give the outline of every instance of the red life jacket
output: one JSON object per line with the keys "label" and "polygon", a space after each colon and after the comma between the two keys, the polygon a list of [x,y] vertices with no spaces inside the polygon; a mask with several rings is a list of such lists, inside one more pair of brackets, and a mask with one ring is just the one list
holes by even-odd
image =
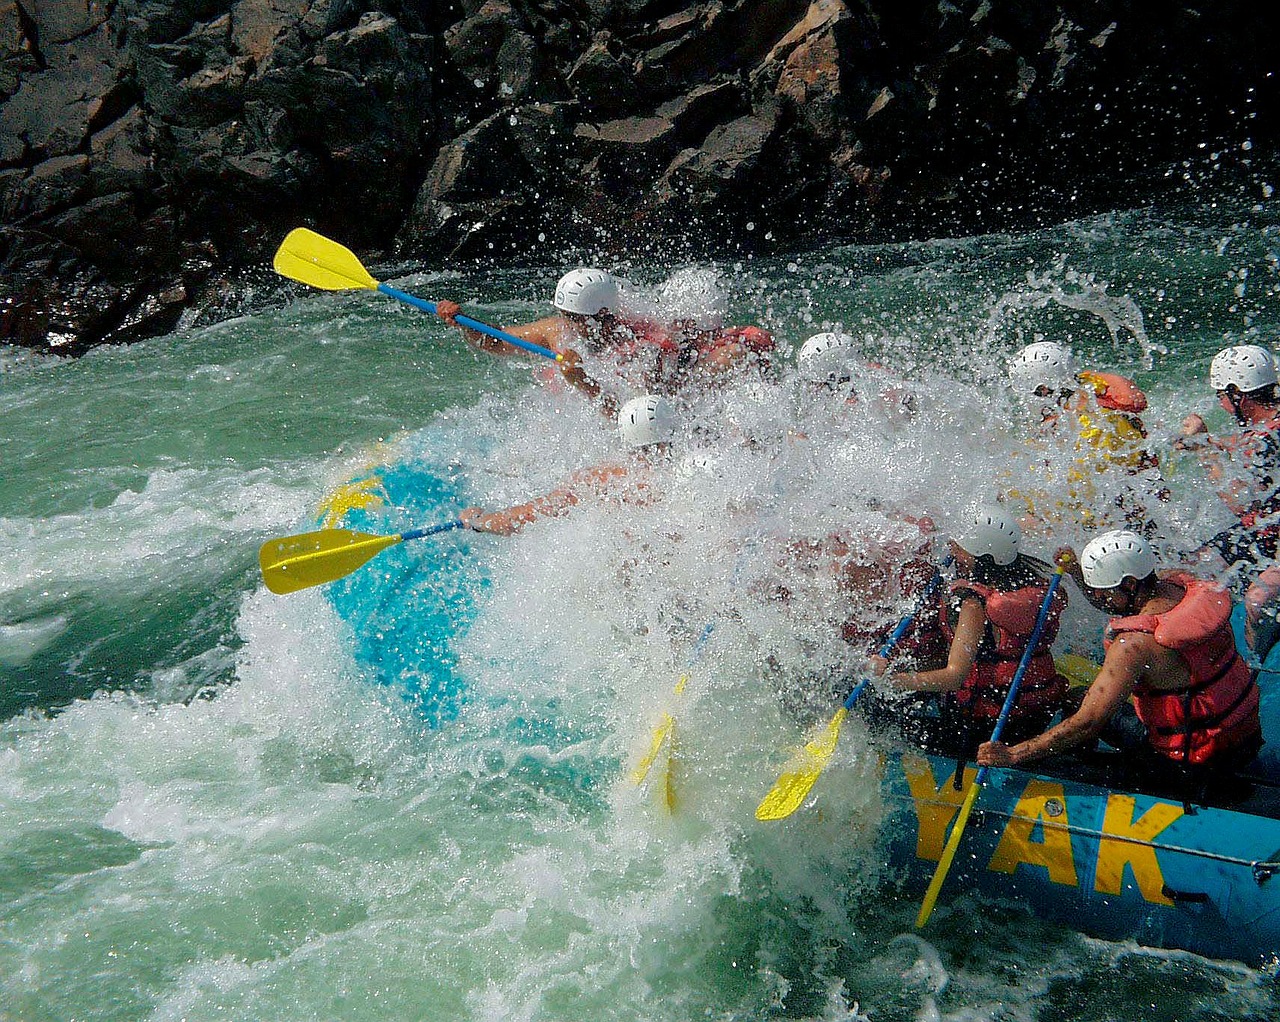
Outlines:
{"label": "red life jacket", "polygon": [[[1006,593],[968,580],[959,580],[951,585],[951,593],[973,592],[982,600],[987,621],[987,637],[981,644],[972,670],[956,695],[957,702],[966,707],[975,720],[994,721],[998,718],[1011,683],[1026,649],[1048,586],[1048,581],[1040,581]],[[1057,635],[1060,617],[1068,602],[1060,587],[1055,593],[1042,631],[1021,683],[1009,720],[1058,706],[1067,690],[1067,682],[1055,669],[1050,647]],[[943,627],[949,642],[954,640],[954,626],[949,614],[944,614]]]}
{"label": "red life jacket", "polygon": [[1149,741],[1158,752],[1174,760],[1202,764],[1255,738],[1260,732],[1259,691],[1251,671],[1238,653],[1230,623],[1232,604],[1225,588],[1183,572],[1170,572],[1162,576],[1187,590],[1178,604],[1166,613],[1111,619],[1103,645],[1108,648],[1118,633],[1133,632],[1150,633],[1161,646],[1176,651],[1189,666],[1191,681],[1182,690],[1158,690],[1139,685],[1133,692],[1137,715],[1148,728]]}
{"label": "red life jacket", "polygon": [[1089,385],[1094,392],[1097,404],[1102,408],[1134,414],[1144,411],[1147,407],[1147,400],[1144,393],[1138,388],[1134,382],[1120,375],[1092,370],[1084,370],[1079,373],[1080,380]]}
{"label": "red life jacket", "polygon": [[[892,657],[913,661],[917,664],[928,663],[945,657],[946,645],[942,627],[941,603],[931,598],[914,616],[911,625],[894,646]],[[914,605],[923,591],[933,580],[936,569],[932,562],[916,552],[912,559],[905,562],[896,572],[896,591],[898,596]],[[868,654],[878,653],[896,627],[896,622],[881,623],[872,626],[857,617],[851,617],[842,624],[841,635],[845,641]]]}
{"label": "red life jacket", "polygon": [[660,376],[665,374],[668,361],[673,369],[679,352],[679,346],[667,330],[658,323],[648,320],[623,320],[622,324],[630,336],[619,337],[611,341],[606,350],[611,357],[624,364],[649,353],[655,354],[658,362]]}
{"label": "red life jacket", "polygon": [[632,335],[632,339],[615,342],[609,350],[622,366],[635,361],[644,361],[646,372],[653,374],[647,385],[663,390],[667,389],[676,378],[678,371],[680,348],[667,329],[655,322],[647,320],[629,320],[624,323]]}
{"label": "red life jacket", "polygon": [[[622,370],[621,375],[626,376],[626,370],[637,361],[646,360],[650,363],[641,367],[647,377],[652,374],[653,379],[631,380],[633,386],[643,385],[660,388],[675,376],[680,347],[661,325],[653,321],[640,319],[632,320],[620,320],[622,328],[596,356]],[[552,389],[559,390],[560,372],[554,364],[535,367],[534,374],[541,382],[552,385]]]}
{"label": "red life jacket", "polygon": [[769,356],[776,348],[776,341],[770,332],[756,326],[725,327],[705,338],[698,340],[695,345],[697,356],[695,364],[703,363],[717,350],[735,345],[756,356],[760,366],[767,368],[769,363]]}

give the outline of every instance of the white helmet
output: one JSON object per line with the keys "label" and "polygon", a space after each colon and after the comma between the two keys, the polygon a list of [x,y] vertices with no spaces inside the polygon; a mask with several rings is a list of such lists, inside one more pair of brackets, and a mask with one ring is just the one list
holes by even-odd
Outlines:
{"label": "white helmet", "polygon": [[617,281],[609,272],[592,268],[580,268],[569,271],[559,281],[556,288],[553,303],[556,308],[564,312],[592,316],[617,310],[619,303],[619,286]]}
{"label": "white helmet", "polygon": [[1277,383],[1277,373],[1274,357],[1268,349],[1258,346],[1247,345],[1226,348],[1218,353],[1212,361],[1209,376],[1210,386],[1217,391],[1226,390],[1229,385],[1233,385],[1242,392],[1249,393]]}
{"label": "white helmet", "polygon": [[776,385],[755,378],[723,393],[720,402],[721,421],[745,441],[762,443],[779,441],[787,432],[786,414],[781,393]]}
{"label": "white helmet", "polygon": [[659,395],[649,394],[629,400],[623,405],[618,416],[619,428],[625,442],[632,448],[639,448],[658,443],[670,442],[675,432],[675,415],[673,406],[666,398]]}
{"label": "white helmet", "polygon": [[728,311],[728,301],[718,271],[708,267],[690,266],[677,271],[659,286],[658,295],[665,317],[672,322],[689,322],[698,330],[708,331],[721,329]]}
{"label": "white helmet", "polygon": [[853,337],[839,332],[824,332],[812,336],[804,342],[797,357],[797,369],[803,379],[814,383],[833,382],[852,378],[853,368],[856,360]]}
{"label": "white helmet", "polygon": [[698,477],[713,478],[718,476],[721,468],[720,459],[714,454],[704,450],[687,452],[677,463],[675,470],[678,476],[687,479],[693,479]]}
{"label": "white helmet", "polygon": [[1127,530],[1114,530],[1096,537],[1086,545],[1080,556],[1080,564],[1085,584],[1094,589],[1113,589],[1120,585],[1125,576],[1138,580],[1145,579],[1155,571],[1156,565],[1154,555],[1147,541],[1137,533]]}
{"label": "white helmet", "polygon": [[1077,384],[1075,361],[1069,349],[1057,342],[1043,341],[1026,346],[1009,362],[1008,371],[1011,383],[1019,393],[1032,394],[1041,386],[1046,386],[1055,391],[1075,388]]}
{"label": "white helmet", "polygon": [[997,565],[1008,565],[1013,563],[1018,556],[1021,533],[1020,525],[1003,509],[997,506],[984,506],[967,512],[953,532],[952,539],[961,549],[975,557],[989,555]]}

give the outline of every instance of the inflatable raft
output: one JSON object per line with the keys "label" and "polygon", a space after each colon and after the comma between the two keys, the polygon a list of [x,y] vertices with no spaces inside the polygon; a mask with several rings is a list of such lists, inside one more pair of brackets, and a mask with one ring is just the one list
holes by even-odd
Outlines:
{"label": "inflatable raft", "polygon": [[[492,546],[464,531],[389,547],[368,564],[325,587],[326,596],[353,632],[355,659],[375,681],[397,691],[413,704],[427,725],[436,726],[455,718],[468,693],[464,675],[458,668],[457,642],[469,627],[490,583],[485,554]],[[380,466],[340,487],[322,503],[320,524],[385,533],[398,528],[452,519],[465,502],[458,474],[427,463],[410,461],[390,466]]]}
{"label": "inflatable raft", "polygon": [[[1280,960],[1280,790],[1258,783],[1247,805],[1258,811],[1188,805],[1175,800],[1105,787],[1073,777],[1009,769],[991,771],[963,835],[962,844],[939,901],[941,907],[962,892],[975,892],[1105,939],[1129,939],[1148,946],[1188,950],[1208,957],[1237,959],[1258,967]],[[956,760],[905,750],[885,759],[882,784],[889,811],[881,835],[886,859],[901,871],[904,891],[918,898],[933,876],[946,839],[977,768],[967,764],[957,787]]]}
{"label": "inflatable raft", "polygon": [[[964,833],[963,844],[938,903],[944,913],[948,901],[967,891],[1007,903],[1089,934],[1261,965],[1280,962],[1280,789],[1259,777],[1250,800],[1238,807],[1208,807],[1109,786],[1085,765],[1066,759],[1040,773],[1016,769],[992,770]],[[327,587],[328,598],[355,634],[356,658],[378,682],[396,688],[419,709],[427,723],[436,727],[456,716],[468,693],[456,651],[489,587],[488,542],[462,533],[388,549],[376,562]],[[882,759],[881,783],[886,814],[879,836],[884,860],[897,872],[903,897],[918,897],[934,874],[944,843],[977,768],[967,763],[957,780],[957,760],[901,747]],[[377,469],[339,489],[325,504],[326,522],[379,530],[452,518],[467,501],[460,482],[436,465],[410,462]],[[1280,778],[1280,650],[1260,670],[1265,734],[1272,739],[1259,760],[1259,775]]]}

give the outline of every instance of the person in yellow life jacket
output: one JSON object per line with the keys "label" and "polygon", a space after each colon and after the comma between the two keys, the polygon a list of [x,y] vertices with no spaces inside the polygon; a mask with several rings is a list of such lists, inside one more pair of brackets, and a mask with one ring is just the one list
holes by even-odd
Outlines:
{"label": "person in yellow life jacket", "polygon": [[1070,350],[1057,342],[1041,341],[1024,347],[1009,363],[1009,381],[1021,400],[1033,407],[1039,416],[1037,432],[1043,439],[1051,436],[1068,421],[1074,429],[1070,441],[1074,451],[1066,470],[1068,507],[1056,506],[1042,495],[1015,494],[1026,502],[1031,516],[1050,522],[1061,516],[1054,511],[1076,512],[1087,524],[1127,524],[1136,528],[1150,528],[1147,509],[1152,500],[1167,500],[1157,458],[1149,449],[1147,431],[1139,415],[1147,407],[1146,395],[1130,380],[1117,374],[1079,368]]}
{"label": "person in yellow life jacket", "polygon": [[474,531],[510,536],[541,517],[562,517],[587,494],[600,495],[614,493],[624,500],[642,502],[650,498],[648,474],[655,463],[668,455],[676,424],[674,409],[667,397],[651,394],[632,399],[625,404],[618,414],[619,433],[632,454],[627,460],[595,466],[575,472],[564,485],[528,502],[492,512],[476,507],[466,509],[458,515],[466,527]]}
{"label": "person in yellow life jacket", "polygon": [[1242,576],[1246,614],[1246,633],[1250,646],[1263,659],[1280,636],[1280,568],[1276,564],[1280,533],[1280,400],[1277,396],[1277,370],[1272,352],[1257,345],[1227,347],[1216,354],[1210,366],[1209,381],[1222,407],[1233,415],[1241,431],[1236,436],[1220,439],[1209,436],[1205,422],[1198,414],[1190,414],[1182,423],[1181,436],[1175,447],[1195,450],[1223,500],[1239,521],[1208,542]]}
{"label": "person in yellow life jacket", "polygon": [[[888,679],[894,688],[908,692],[948,694],[960,716],[958,724],[967,733],[963,744],[970,752],[981,735],[989,735],[1000,713],[1013,677],[1026,650],[1049,585],[1048,566],[1020,552],[1021,529],[1009,512],[993,505],[966,512],[954,532],[950,546],[957,577],[944,597],[942,627],[949,644],[945,666],[936,669],[892,674]],[[1060,589],[1056,591],[1046,621],[1021,682],[1018,697],[1006,724],[1005,732],[1021,737],[1041,732],[1061,707],[1068,684],[1055,668],[1051,649],[1067,599]]]}
{"label": "person in yellow life jacket", "polygon": [[[506,332],[559,353],[563,357],[550,372],[558,371],[562,380],[592,399],[599,399],[606,414],[617,415],[618,398],[604,387],[604,366],[583,367],[584,356],[590,361],[610,364],[622,375],[628,377],[630,385],[651,392],[668,392],[676,376],[678,348],[667,332],[652,321],[623,316],[619,281],[605,270],[579,267],[563,275],[556,286],[553,303],[557,313],[533,322],[504,328]],[[503,341],[460,326],[455,320],[461,309],[455,301],[437,301],[437,314],[444,322],[461,330],[469,346],[502,358],[529,353]]]}
{"label": "person in yellow life jacket", "polygon": [[1043,733],[1023,741],[984,743],[978,751],[979,764],[998,767],[1018,765],[1063,752],[1097,738],[1130,698],[1147,734],[1145,746],[1133,765],[1149,784],[1180,789],[1184,798],[1201,798],[1228,775],[1248,764],[1262,747],[1258,688],[1252,672],[1237,652],[1230,623],[1232,604],[1228,592],[1216,583],[1179,571],[1157,573],[1153,552],[1145,539],[1130,530],[1114,530],[1093,538],[1077,559],[1068,547],[1059,551],[1060,563],[1070,564],[1071,574],[1090,603],[1113,616],[1105,630],[1105,661],[1076,711]]}
{"label": "person in yellow life jacket", "polygon": [[697,384],[706,385],[720,384],[729,374],[752,369],[766,378],[773,372],[772,356],[777,345],[771,333],[757,326],[726,327],[724,322],[728,312],[728,298],[717,271],[710,267],[692,266],[677,270],[658,287],[658,303],[671,339],[678,349],[679,385]]}

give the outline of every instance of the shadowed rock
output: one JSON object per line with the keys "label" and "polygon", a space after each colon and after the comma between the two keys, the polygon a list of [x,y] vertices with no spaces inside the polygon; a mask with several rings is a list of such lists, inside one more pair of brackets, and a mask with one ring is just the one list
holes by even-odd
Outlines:
{"label": "shadowed rock", "polygon": [[0,338],[76,351],[235,311],[234,274],[266,261],[288,228],[307,223],[372,257],[509,259],[574,247],[624,251],[662,236],[669,246],[739,244],[962,231],[1031,222],[1116,203],[1131,204],[1165,186],[1163,165],[1199,154],[1202,142],[1262,160],[1274,152],[1276,84],[1270,50],[1277,14],[1242,0],[1176,2],[1157,16],[1118,0],[703,0],[585,0],[571,5],[529,0],[232,0],[0,0]]}

